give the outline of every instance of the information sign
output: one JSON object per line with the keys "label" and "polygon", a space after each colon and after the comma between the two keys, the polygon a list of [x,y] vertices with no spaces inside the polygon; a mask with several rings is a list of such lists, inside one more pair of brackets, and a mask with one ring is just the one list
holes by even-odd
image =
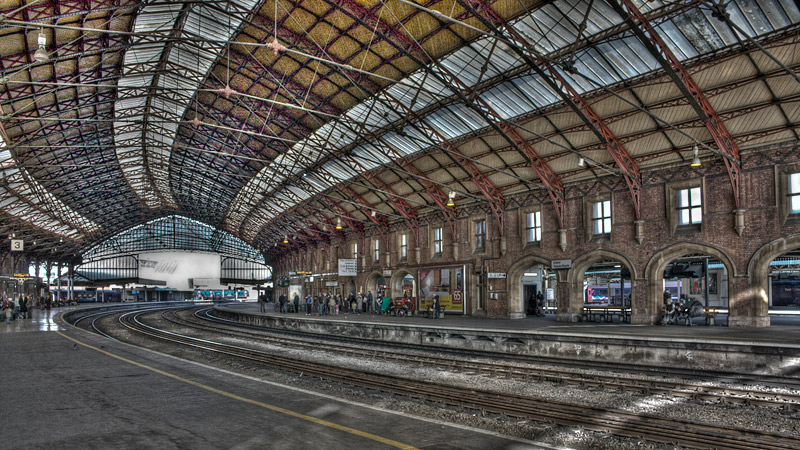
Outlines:
{"label": "information sign", "polygon": [[489,279],[505,279],[507,275],[506,273],[498,273],[489,272],[488,271],[487,276]]}
{"label": "information sign", "polygon": [[566,259],[564,260],[552,260],[551,263],[551,268],[554,269],[566,269],[571,268],[572,260],[570,259]]}
{"label": "information sign", "polygon": [[338,259],[338,276],[357,276],[357,259],[353,258],[354,259]]}
{"label": "information sign", "polygon": [[24,249],[24,241],[20,239],[13,239],[9,242],[11,242],[11,246],[10,250],[13,251],[23,251]]}

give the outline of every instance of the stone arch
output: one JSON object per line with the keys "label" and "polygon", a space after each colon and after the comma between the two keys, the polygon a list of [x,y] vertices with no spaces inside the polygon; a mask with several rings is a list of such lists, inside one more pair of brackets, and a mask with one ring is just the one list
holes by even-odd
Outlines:
{"label": "stone arch", "polygon": [[733,280],[738,274],[732,259],[725,251],[715,246],[694,242],[679,242],[663,248],[654,254],[647,263],[644,274],[647,282],[647,298],[645,304],[646,309],[652,323],[657,321],[663,308],[663,273],[667,266],[675,259],[688,254],[704,254],[715,257],[724,265],[728,273],[728,288],[729,304],[734,295]]}
{"label": "stone arch", "polygon": [[575,321],[581,316],[584,303],[583,292],[583,285],[585,273],[594,263],[606,260],[616,260],[626,266],[631,276],[631,305],[635,304],[636,299],[635,292],[633,285],[638,277],[635,265],[631,261],[625,254],[610,250],[604,249],[595,249],[580,256],[573,261],[572,267],[567,274],[567,281],[569,289],[569,295],[567,309],[567,317],[563,320]]}
{"label": "stone arch", "polygon": [[758,317],[762,316],[769,320],[768,316],[769,306],[769,278],[770,264],[776,257],[793,250],[800,248],[800,235],[793,235],[774,240],[768,243],[759,248],[752,256],[749,262],[747,272],[749,284],[748,291],[745,296],[750,297],[754,302],[753,314]]}
{"label": "stone arch", "polygon": [[[415,275],[407,269],[402,268],[394,271],[391,278],[389,282],[389,289],[391,298],[401,297],[403,294],[402,286],[402,282],[405,276],[410,275],[415,278],[415,286],[418,282]],[[411,297],[416,297],[416,289],[412,289]]]}
{"label": "stone arch", "polygon": [[540,256],[534,255],[528,255],[521,258],[509,267],[507,274],[507,283],[506,287],[508,294],[508,312],[509,318],[526,318],[525,299],[523,298],[522,281],[522,277],[526,269],[536,265],[541,264],[549,268],[550,266],[550,260]]}
{"label": "stone arch", "polygon": [[376,292],[376,288],[378,280],[382,277],[382,272],[378,271],[373,271],[367,275],[365,280],[364,293],[371,291],[375,296]]}

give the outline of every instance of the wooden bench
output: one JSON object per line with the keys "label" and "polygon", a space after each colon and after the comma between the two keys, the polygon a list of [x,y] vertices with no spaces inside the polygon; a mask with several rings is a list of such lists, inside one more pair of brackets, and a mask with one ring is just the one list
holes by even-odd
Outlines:
{"label": "wooden bench", "polygon": [[582,317],[584,317],[586,321],[597,321],[602,316],[605,322],[613,322],[614,316],[618,316],[620,323],[625,322],[630,322],[630,316],[631,312],[630,308],[615,306],[590,306],[592,305],[583,307]]}
{"label": "wooden bench", "polygon": [[715,317],[717,313],[718,315],[718,308],[716,307],[704,307],[704,312],[705,324],[710,326],[715,325]]}

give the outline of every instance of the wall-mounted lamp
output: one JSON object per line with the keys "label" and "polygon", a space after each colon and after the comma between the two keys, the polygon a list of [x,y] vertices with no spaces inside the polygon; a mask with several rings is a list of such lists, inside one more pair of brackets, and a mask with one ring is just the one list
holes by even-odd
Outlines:
{"label": "wall-mounted lamp", "polygon": [[336,228],[337,230],[341,230],[343,227],[342,228],[342,223],[341,218],[337,218]]}
{"label": "wall-mounted lamp", "polygon": [[578,163],[577,163],[579,167],[584,167],[585,165],[585,161],[583,157],[579,157]]}
{"label": "wall-mounted lamp", "polygon": [[697,167],[701,166],[701,163],[698,156],[698,148],[696,144],[693,147],[693,157],[692,161],[690,165],[692,167]]}
{"label": "wall-mounted lamp", "polygon": [[455,206],[454,200],[456,195],[456,192],[452,191],[450,191],[448,196],[448,200],[446,204],[446,206],[451,207]]}
{"label": "wall-mounted lamp", "polygon": [[45,35],[42,30],[40,30],[37,38],[38,48],[34,54],[34,59],[38,62],[49,62],[49,56],[46,50],[47,39]]}

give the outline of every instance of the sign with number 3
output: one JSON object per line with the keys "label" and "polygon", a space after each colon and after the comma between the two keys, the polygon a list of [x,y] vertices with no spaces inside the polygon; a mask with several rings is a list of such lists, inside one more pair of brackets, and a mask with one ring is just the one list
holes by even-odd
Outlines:
{"label": "sign with number 3", "polygon": [[11,251],[23,251],[24,249],[24,241],[20,239],[19,240],[13,239],[11,241]]}

